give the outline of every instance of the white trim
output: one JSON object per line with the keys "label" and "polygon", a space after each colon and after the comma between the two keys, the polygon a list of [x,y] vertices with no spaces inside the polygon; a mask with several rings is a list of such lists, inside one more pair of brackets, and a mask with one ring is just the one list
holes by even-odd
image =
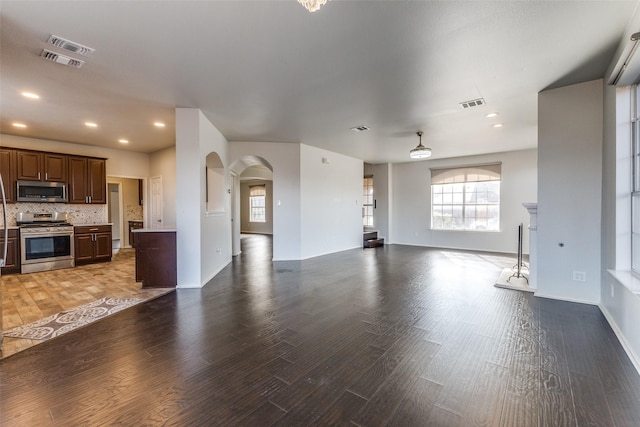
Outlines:
{"label": "white trim", "polygon": [[534,296],[542,298],[544,298],[556,300],[577,303],[598,306],[600,302],[596,301],[592,301],[579,299],[569,298],[554,295],[542,294],[538,292],[537,291],[534,295]]}
{"label": "white trim", "polygon": [[597,304],[600,310],[611,327],[626,353],[629,358],[637,371],[640,375],[640,358],[633,352],[632,348],[629,344],[624,335],[614,320],[613,316],[611,316],[604,306],[600,304]]}

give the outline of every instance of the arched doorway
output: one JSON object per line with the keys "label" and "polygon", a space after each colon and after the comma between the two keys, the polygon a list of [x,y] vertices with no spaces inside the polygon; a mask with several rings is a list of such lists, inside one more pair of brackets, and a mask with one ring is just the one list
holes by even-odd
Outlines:
{"label": "arched doorway", "polygon": [[232,229],[232,256],[238,256],[241,251],[241,233],[245,232],[273,236],[273,222],[275,211],[273,207],[274,202],[273,193],[273,168],[269,162],[262,157],[254,156],[244,156],[230,165],[232,185],[231,203],[232,207],[231,211],[232,217],[231,225]]}

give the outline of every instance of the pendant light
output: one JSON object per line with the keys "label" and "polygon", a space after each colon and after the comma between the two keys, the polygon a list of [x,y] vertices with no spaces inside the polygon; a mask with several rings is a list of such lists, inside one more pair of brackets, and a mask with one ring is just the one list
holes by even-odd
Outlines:
{"label": "pendant light", "polygon": [[419,137],[419,145],[415,148],[411,150],[410,151],[410,157],[413,159],[422,159],[426,158],[431,157],[432,154],[431,149],[426,147],[422,145],[421,138],[423,134],[423,132],[418,130],[417,134]]}

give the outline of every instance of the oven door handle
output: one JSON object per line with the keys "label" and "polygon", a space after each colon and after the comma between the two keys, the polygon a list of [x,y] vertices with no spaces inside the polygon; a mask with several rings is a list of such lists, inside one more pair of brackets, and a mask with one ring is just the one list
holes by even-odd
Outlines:
{"label": "oven door handle", "polygon": [[2,197],[3,213],[4,242],[2,256],[0,260],[0,267],[4,267],[6,263],[8,244],[8,232],[7,211],[6,196],[3,182],[1,174],[0,176],[0,188]]}
{"label": "oven door handle", "polygon": [[65,231],[56,232],[54,231],[50,231],[52,232],[34,233],[23,233],[24,238],[28,239],[29,238],[39,238],[43,237],[60,236],[73,236],[73,232]]}

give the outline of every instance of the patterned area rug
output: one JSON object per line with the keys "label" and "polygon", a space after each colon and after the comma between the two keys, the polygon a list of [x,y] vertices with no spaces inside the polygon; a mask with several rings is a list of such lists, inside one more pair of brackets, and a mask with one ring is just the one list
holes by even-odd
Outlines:
{"label": "patterned area rug", "polygon": [[5,331],[3,335],[7,337],[43,340],[53,338],[110,315],[129,307],[144,301],[143,299],[135,298],[114,298],[106,297],[88,304],[83,305],[76,308],[53,315],[40,320]]}

